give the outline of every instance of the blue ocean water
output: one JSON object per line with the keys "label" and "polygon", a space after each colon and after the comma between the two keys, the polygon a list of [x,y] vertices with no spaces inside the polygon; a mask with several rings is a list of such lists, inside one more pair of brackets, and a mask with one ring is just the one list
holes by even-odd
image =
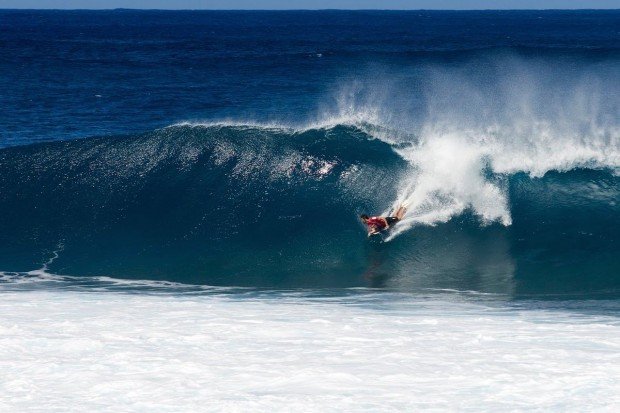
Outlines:
{"label": "blue ocean water", "polygon": [[[0,268],[8,282],[40,276],[39,268],[68,277],[104,277],[164,281],[184,284],[289,289],[334,289],[365,287],[410,292],[452,290],[502,294],[509,297],[616,297],[620,291],[620,82],[620,11],[281,11],[4,11],[0,11],[0,240]],[[357,215],[385,213],[405,200],[410,207],[406,220],[382,240],[367,240]]]}
{"label": "blue ocean water", "polygon": [[[618,411],[620,407],[620,81],[620,11],[318,11],[314,12],[32,11],[0,11],[0,411],[125,411],[129,412],[274,411],[358,412],[403,411]],[[381,236],[368,239],[358,214],[386,214],[405,202],[408,210],[403,220]]]}

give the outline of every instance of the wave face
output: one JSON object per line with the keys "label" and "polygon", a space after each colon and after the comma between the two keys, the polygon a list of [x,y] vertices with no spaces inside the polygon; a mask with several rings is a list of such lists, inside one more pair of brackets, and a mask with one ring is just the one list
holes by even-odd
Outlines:
{"label": "wave face", "polygon": [[[620,181],[617,175],[618,148],[605,142],[618,137],[607,133],[580,142],[569,159],[566,141],[548,140],[561,153],[560,161],[543,156],[554,152],[554,147],[534,147],[545,164],[529,167],[537,158],[518,163],[518,152],[507,153],[515,142],[483,138],[466,146],[444,134],[442,139],[430,139],[428,135],[397,135],[373,123],[325,124],[299,129],[243,124],[178,125],[142,134],[48,143],[0,150],[0,268],[27,272],[57,254],[48,271],[62,274],[162,280],[197,284],[272,287],[345,287],[367,285],[400,289],[447,288],[516,294],[538,294],[616,291],[620,286],[620,262],[617,255],[620,230]],[[367,240],[357,214],[387,210],[401,197],[411,202],[407,220],[382,242]]]}

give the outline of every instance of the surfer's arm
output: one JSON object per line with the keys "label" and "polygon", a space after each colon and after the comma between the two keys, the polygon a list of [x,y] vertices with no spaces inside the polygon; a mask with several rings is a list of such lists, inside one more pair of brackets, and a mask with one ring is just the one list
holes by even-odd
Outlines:
{"label": "surfer's arm", "polygon": [[380,232],[376,227],[370,227],[368,230],[368,237],[369,237],[376,234]]}

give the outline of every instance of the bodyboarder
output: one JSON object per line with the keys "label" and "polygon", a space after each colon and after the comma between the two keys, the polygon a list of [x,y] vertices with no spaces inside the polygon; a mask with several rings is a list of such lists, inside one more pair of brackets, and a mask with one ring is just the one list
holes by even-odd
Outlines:
{"label": "bodyboarder", "polygon": [[360,217],[362,221],[368,228],[368,236],[372,236],[390,228],[402,219],[406,212],[406,207],[402,204],[395,212],[393,216],[374,216],[370,217],[365,214],[361,214]]}

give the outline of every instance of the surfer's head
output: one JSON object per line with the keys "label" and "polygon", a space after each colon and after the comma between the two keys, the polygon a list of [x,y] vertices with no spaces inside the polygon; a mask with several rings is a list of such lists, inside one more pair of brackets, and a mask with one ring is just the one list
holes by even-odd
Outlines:
{"label": "surfer's head", "polygon": [[360,217],[362,221],[366,222],[369,218],[369,216],[365,214],[361,214]]}

